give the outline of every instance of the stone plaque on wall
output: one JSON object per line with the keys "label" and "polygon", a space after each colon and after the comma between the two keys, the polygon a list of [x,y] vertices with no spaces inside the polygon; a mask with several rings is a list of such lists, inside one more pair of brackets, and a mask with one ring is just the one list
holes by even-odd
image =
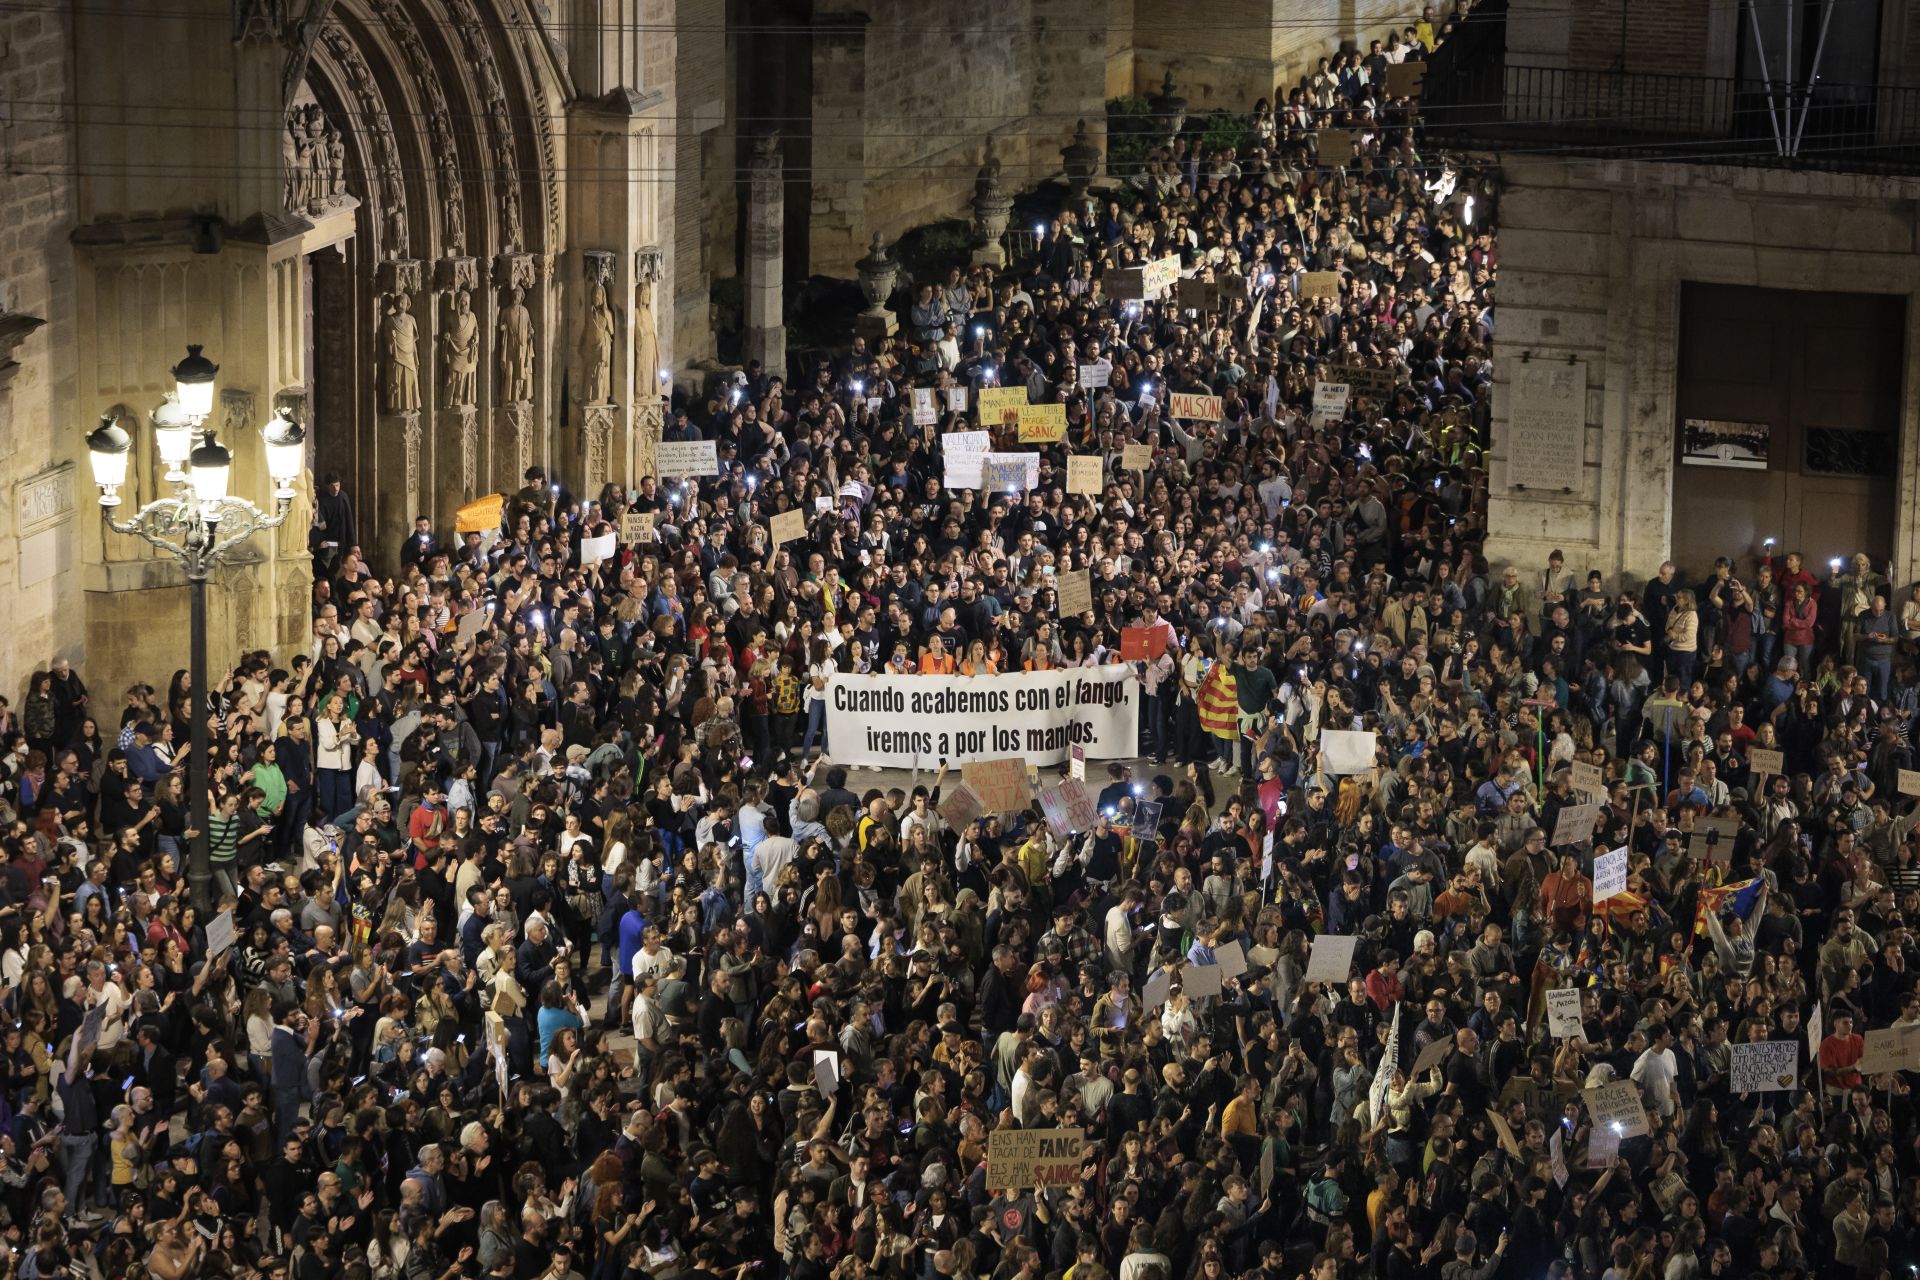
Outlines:
{"label": "stone plaque on wall", "polygon": [[1586,424],[1586,363],[1537,359],[1516,365],[1509,391],[1509,423],[1506,443],[1507,485],[1517,489],[1579,492],[1584,488],[1582,473]]}
{"label": "stone plaque on wall", "polygon": [[66,464],[17,482],[15,486],[16,510],[16,536],[25,537],[57,523],[72,513],[75,507],[74,464]]}

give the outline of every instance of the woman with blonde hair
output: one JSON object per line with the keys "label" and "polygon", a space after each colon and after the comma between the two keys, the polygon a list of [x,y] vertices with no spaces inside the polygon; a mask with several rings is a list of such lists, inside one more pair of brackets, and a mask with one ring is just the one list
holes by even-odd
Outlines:
{"label": "woman with blonde hair", "polygon": [[1684,698],[1692,681],[1697,662],[1699,616],[1692,590],[1682,589],[1675,592],[1665,628],[1668,674],[1677,679],[1680,695]]}

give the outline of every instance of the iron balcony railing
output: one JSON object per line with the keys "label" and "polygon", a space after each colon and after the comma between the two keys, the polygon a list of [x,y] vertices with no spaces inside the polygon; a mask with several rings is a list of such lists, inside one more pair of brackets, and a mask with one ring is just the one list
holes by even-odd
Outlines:
{"label": "iron balcony railing", "polygon": [[1764,86],[1731,78],[1585,70],[1508,64],[1498,58],[1453,61],[1430,69],[1422,87],[1422,112],[1429,135],[1447,146],[1519,153],[1633,157],[1896,173],[1920,173],[1920,89],[1825,83]]}

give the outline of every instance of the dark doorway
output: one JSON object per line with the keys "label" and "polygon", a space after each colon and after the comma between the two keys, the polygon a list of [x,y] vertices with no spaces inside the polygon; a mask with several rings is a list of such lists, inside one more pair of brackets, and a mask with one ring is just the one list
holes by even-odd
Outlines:
{"label": "dark doorway", "polygon": [[1893,548],[1906,300],[1894,295],[1822,293],[1688,283],[1683,285],[1672,511],[1673,558],[1689,581],[1704,577],[1718,554],[1741,558],[1772,536],[1782,551],[1800,550],[1815,573],[1832,557],[1863,551],[1882,562]]}

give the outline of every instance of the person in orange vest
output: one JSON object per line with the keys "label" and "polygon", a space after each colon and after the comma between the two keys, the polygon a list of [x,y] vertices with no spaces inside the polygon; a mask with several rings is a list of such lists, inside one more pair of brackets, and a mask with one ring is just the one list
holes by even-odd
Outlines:
{"label": "person in orange vest", "polygon": [[934,635],[929,638],[928,647],[921,655],[919,663],[920,674],[950,675],[955,673],[956,665],[954,657],[946,651],[944,643],[940,636]]}

